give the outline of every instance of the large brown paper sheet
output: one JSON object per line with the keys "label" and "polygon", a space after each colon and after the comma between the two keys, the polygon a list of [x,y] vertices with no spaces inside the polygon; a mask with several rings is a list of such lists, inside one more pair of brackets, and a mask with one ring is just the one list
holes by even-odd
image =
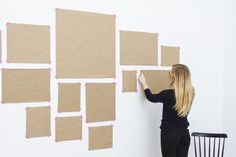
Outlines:
{"label": "large brown paper sheet", "polygon": [[89,150],[104,149],[108,148],[112,148],[113,146],[113,126],[111,125],[109,126],[105,126],[93,127],[89,127]]}
{"label": "large brown paper sheet", "polygon": [[154,93],[158,93],[163,90],[165,89],[169,89],[170,82],[169,71],[165,70],[142,70],[141,72],[143,73],[146,79],[147,83],[149,87],[153,94]]}
{"label": "large brown paper sheet", "polygon": [[80,83],[59,83],[58,92],[58,112],[73,112],[80,111]]}
{"label": "large brown paper sheet", "polygon": [[2,72],[2,99],[3,103],[13,103],[32,102],[37,102],[50,101],[50,69],[3,69]]}
{"label": "large brown paper sheet", "polygon": [[57,51],[56,56],[56,76],[59,78],[115,78],[115,16],[111,15],[93,13],[77,11],[57,9],[56,14],[56,47]]}
{"label": "large brown paper sheet", "polygon": [[73,116],[71,117],[57,117],[56,120],[56,142],[62,141],[75,140],[81,140],[82,138],[82,116]]}
{"label": "large brown paper sheet", "polygon": [[179,62],[179,52],[180,48],[178,47],[162,46],[161,47],[161,65],[164,66],[171,66],[175,64],[178,64]]}
{"label": "large brown paper sheet", "polygon": [[8,23],[7,26],[7,61],[11,63],[50,63],[50,27],[48,26],[34,25],[24,24],[20,24]]}
{"label": "large brown paper sheet", "polygon": [[46,136],[50,136],[51,134],[51,119],[50,106],[46,106],[44,107],[27,107],[26,110],[26,137],[28,138],[41,137]]}
{"label": "large brown paper sheet", "polygon": [[123,65],[157,65],[158,57],[158,37],[157,33],[134,32],[129,31],[120,31],[120,64]]}
{"label": "large brown paper sheet", "polygon": [[122,77],[123,86],[123,90],[121,90],[125,93],[126,92],[137,92],[137,71],[123,71],[122,73],[123,79]]}
{"label": "large brown paper sheet", "polygon": [[115,83],[87,83],[86,86],[86,122],[88,123],[106,121],[111,121],[115,120],[115,102],[116,104],[115,95],[116,97],[115,90]]}

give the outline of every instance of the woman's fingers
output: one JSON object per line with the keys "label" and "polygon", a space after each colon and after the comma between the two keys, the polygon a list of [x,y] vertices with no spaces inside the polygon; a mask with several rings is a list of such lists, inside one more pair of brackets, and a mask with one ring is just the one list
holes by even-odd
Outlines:
{"label": "woman's fingers", "polygon": [[143,84],[145,83],[145,78],[142,72],[141,72],[139,76],[139,82]]}
{"label": "woman's fingers", "polygon": [[145,80],[145,77],[143,73],[140,74],[141,78]]}

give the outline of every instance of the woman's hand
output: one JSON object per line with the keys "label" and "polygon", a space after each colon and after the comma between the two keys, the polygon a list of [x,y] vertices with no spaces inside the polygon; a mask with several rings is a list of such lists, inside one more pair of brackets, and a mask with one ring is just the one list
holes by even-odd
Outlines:
{"label": "woman's hand", "polygon": [[148,88],[148,87],[144,74],[141,72],[138,79],[140,84],[141,84],[144,90]]}

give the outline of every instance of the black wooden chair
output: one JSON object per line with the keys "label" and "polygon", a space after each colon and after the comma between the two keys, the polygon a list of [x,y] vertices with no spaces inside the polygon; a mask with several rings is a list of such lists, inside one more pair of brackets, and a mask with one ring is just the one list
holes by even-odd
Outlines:
{"label": "black wooden chair", "polygon": [[223,133],[206,133],[194,132],[190,135],[194,137],[194,143],[195,157],[202,157],[203,154],[203,157],[223,157],[224,155],[225,142],[225,138],[227,138],[227,135]]}

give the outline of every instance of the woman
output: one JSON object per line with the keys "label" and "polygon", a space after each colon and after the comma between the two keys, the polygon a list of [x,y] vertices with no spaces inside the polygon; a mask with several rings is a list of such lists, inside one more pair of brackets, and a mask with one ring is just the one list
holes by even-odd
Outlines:
{"label": "woman", "polygon": [[191,75],[189,70],[187,66],[182,64],[174,64],[170,72],[170,81],[171,79],[170,87],[172,88],[164,90],[157,94],[152,94],[149,88],[145,79],[144,75],[141,73],[139,77],[139,81],[144,89],[146,97],[149,101],[154,102],[159,102],[163,103],[163,109],[161,127],[160,125],[161,131],[161,148],[163,157],[187,157],[190,143],[190,136],[188,128],[189,124],[187,117],[190,111],[194,97],[195,93],[191,81]]}

